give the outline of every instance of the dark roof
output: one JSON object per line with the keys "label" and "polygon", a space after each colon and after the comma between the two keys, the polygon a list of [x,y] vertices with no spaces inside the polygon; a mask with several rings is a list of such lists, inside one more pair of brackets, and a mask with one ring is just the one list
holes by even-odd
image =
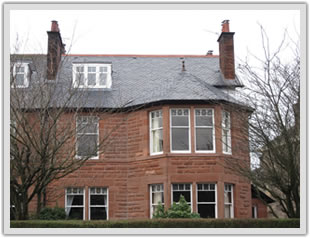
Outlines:
{"label": "dark roof", "polygon": [[[62,63],[56,81],[56,86],[58,91],[57,96],[59,103],[68,97],[67,93],[68,89],[72,87],[72,64],[77,63],[112,63],[112,85],[111,89],[79,89],[79,96],[72,102],[71,106],[74,107],[78,104],[88,108],[98,107],[103,108],[114,108],[126,106],[133,106],[165,101],[223,101],[243,105],[231,95],[232,89],[242,86],[238,79],[232,80],[225,80],[220,72],[218,56],[168,55],[166,56],[160,55],[66,55],[62,57]],[[182,61],[184,61],[185,71],[182,70]]]}
{"label": "dark roof", "polygon": [[251,187],[252,198],[262,199],[263,200],[267,203],[271,203],[275,202],[275,201],[263,192],[262,191],[258,189],[252,184]]}

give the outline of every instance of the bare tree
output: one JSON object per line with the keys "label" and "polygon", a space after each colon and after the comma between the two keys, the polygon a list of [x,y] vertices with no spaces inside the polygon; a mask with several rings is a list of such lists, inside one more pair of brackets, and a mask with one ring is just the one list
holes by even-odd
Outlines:
{"label": "bare tree", "polygon": [[113,121],[113,115],[121,113],[128,113],[125,108],[128,102],[124,103],[117,109],[104,109],[98,106],[87,107],[88,97],[84,90],[74,87],[65,77],[61,81],[63,66],[66,58],[64,57],[59,68],[58,81],[52,80],[46,80],[46,55],[11,55],[11,86],[10,105],[11,133],[10,137],[11,143],[10,179],[11,191],[10,198],[14,213],[15,219],[28,219],[29,215],[28,208],[30,202],[37,197],[37,215],[46,204],[46,189],[51,182],[61,178],[79,169],[86,161],[95,156],[100,156],[105,150],[113,133],[126,121],[126,117],[114,126],[105,131],[104,135],[96,136],[88,135],[82,132],[89,131],[96,131],[99,126],[99,121],[108,116]]}
{"label": "bare tree", "polygon": [[[252,55],[252,62],[247,61],[239,65],[239,75],[247,86],[241,94],[242,100],[247,103],[253,110],[249,122],[249,128],[238,128],[245,134],[249,133],[250,139],[250,146],[252,161],[252,169],[245,162],[236,158],[228,159],[227,163],[235,171],[251,180],[252,184],[257,188],[266,192],[275,200],[279,203],[282,211],[290,218],[295,218],[300,216],[300,128],[299,124],[300,112],[300,62],[299,47],[298,43],[293,42],[285,32],[282,42],[276,50],[272,51],[270,47],[269,39],[263,27],[261,27],[262,47],[263,57],[257,57]],[[277,213],[270,205],[266,204],[270,207],[272,213],[277,217]],[[244,120],[243,117],[238,120]]]}

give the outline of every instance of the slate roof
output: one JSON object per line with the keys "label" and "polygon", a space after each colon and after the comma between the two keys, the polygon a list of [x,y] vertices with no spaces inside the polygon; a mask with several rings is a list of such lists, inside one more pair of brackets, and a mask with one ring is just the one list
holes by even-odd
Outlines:
{"label": "slate roof", "polygon": [[[216,56],[150,56],[128,55],[67,55],[62,57],[62,64],[56,80],[57,98],[59,104],[69,98],[68,89],[72,87],[72,63],[112,63],[112,85],[111,89],[78,89],[79,93],[72,102],[70,106],[75,107],[82,106],[88,108],[100,107],[101,108],[117,108],[126,106],[134,106],[164,101],[201,101],[206,102],[211,100],[220,101],[224,101],[243,105],[233,97],[226,89],[233,88],[242,86],[238,79],[232,80],[224,80],[219,68],[219,58]],[[185,71],[182,71],[182,61],[184,61]]]}

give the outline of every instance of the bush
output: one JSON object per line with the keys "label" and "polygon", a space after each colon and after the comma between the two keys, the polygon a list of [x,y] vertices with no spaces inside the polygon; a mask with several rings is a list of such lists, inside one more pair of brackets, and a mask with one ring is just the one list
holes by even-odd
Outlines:
{"label": "bush", "polygon": [[61,220],[66,219],[66,215],[65,210],[64,208],[54,207],[55,208],[51,208],[45,207],[47,208],[43,208],[39,214],[39,215],[38,219],[43,220]]}
{"label": "bush", "polygon": [[300,228],[300,219],[201,219],[203,218],[195,219],[188,219],[154,219],[132,220],[119,220],[115,221],[111,220],[107,221],[93,221],[71,220],[46,221],[39,220],[15,221],[11,221],[11,228]]}
{"label": "bush", "polygon": [[153,218],[200,218],[200,215],[197,213],[191,213],[191,208],[187,203],[184,197],[181,194],[179,202],[177,205],[174,201],[171,207],[166,211],[165,211],[163,206],[159,203],[154,213]]}

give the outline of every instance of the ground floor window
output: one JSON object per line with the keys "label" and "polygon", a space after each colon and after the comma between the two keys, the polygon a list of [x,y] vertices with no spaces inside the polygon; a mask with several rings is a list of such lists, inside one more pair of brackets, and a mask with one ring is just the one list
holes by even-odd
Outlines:
{"label": "ground floor window", "polygon": [[107,188],[99,187],[93,187],[89,189],[89,219],[92,220],[107,220],[108,218],[108,190]]}
{"label": "ground floor window", "polygon": [[65,200],[66,208],[66,214],[68,219],[79,219],[83,220],[84,218],[84,190],[85,189],[76,187],[72,188],[71,187],[66,189],[66,202]]}
{"label": "ground floor window", "polygon": [[192,202],[191,188],[191,184],[172,184],[172,201],[178,203],[180,199],[180,196],[183,195],[188,204],[191,208],[192,211],[192,205],[191,200]]}
{"label": "ground floor window", "polygon": [[159,203],[162,203],[160,204],[164,205],[164,189],[163,184],[153,184],[155,185],[150,185],[150,213],[151,219]]}
{"label": "ground floor window", "polygon": [[217,217],[216,204],[216,184],[197,184],[197,207],[198,212],[202,218],[215,218]]}
{"label": "ground floor window", "polygon": [[254,205],[252,207],[252,218],[257,218],[257,207],[258,206]]}
{"label": "ground floor window", "polygon": [[225,218],[232,218],[234,217],[233,204],[233,185],[229,184],[225,184],[224,187],[224,203],[225,209],[224,207],[225,213]]}

